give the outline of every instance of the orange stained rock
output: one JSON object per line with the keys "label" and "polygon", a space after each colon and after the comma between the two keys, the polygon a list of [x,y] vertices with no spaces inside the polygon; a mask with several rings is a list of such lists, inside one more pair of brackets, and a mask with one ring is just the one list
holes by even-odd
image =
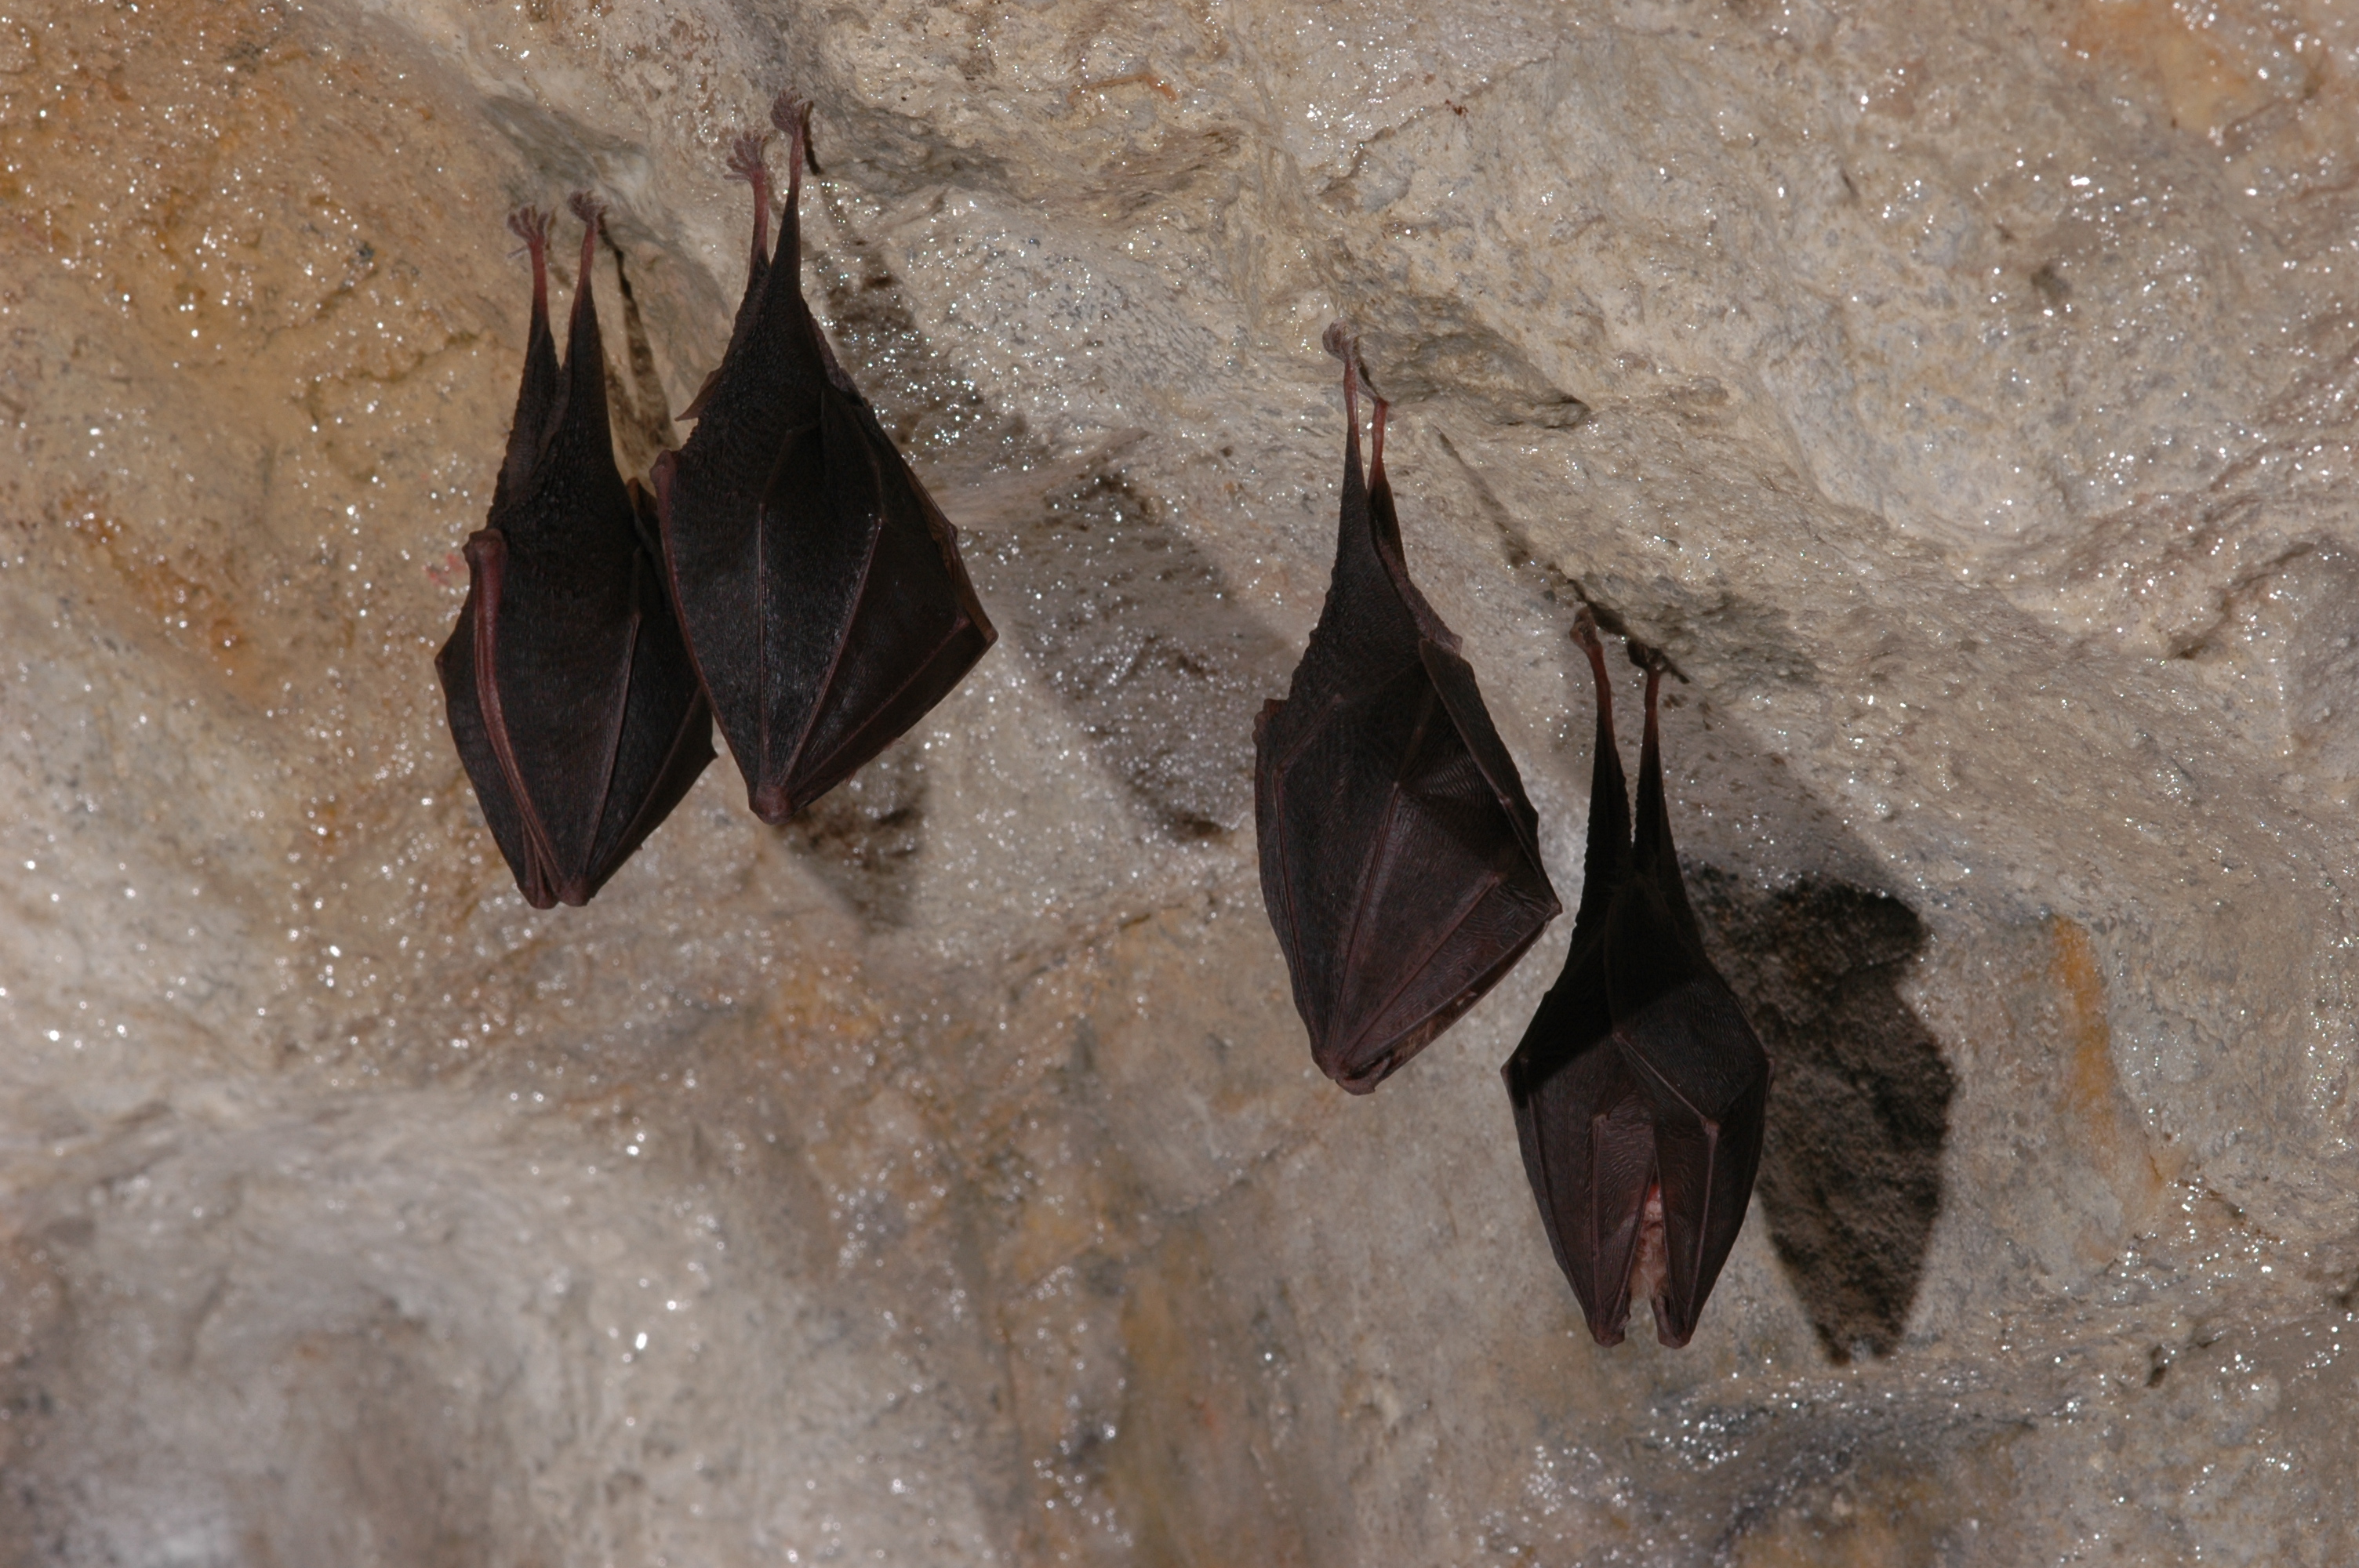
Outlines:
{"label": "orange stained rock", "polygon": [[2085,926],[2067,916],[2054,916],[2049,924],[2053,947],[2048,977],[2061,1003],[2062,1047],[2068,1054],[2063,1100],[2071,1119],[2078,1124],[2093,1162],[2121,1201],[2125,1223],[2135,1231],[2154,1215],[2170,1178],[2158,1162],[2115,1067],[2104,979],[2091,935]]}
{"label": "orange stained rock", "polygon": [[2329,82],[2327,50],[2299,14],[2306,6],[2267,6],[2245,0],[2194,7],[2164,0],[2082,0],[2065,27],[2064,47],[2134,86],[2131,95],[2163,112],[2175,125],[2220,142],[2240,124],[2279,101],[2315,98]]}

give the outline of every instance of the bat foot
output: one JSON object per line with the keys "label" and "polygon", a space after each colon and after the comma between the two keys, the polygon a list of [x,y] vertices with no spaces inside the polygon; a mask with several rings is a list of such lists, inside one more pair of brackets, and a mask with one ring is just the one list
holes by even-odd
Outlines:
{"label": "bat foot", "polygon": [[537,251],[542,249],[547,243],[551,214],[534,206],[527,205],[513,211],[507,220],[507,228],[529,247]]}
{"label": "bat foot", "polygon": [[1321,341],[1325,351],[1349,364],[1355,356],[1356,341],[1347,320],[1338,319],[1325,329]]}
{"label": "bat foot", "polygon": [[752,184],[766,184],[767,178],[766,153],[770,137],[767,133],[745,132],[738,135],[734,138],[726,164],[730,177]]}
{"label": "bat foot", "polygon": [[576,217],[594,229],[602,223],[606,211],[605,203],[591,191],[585,189],[572,192],[569,198],[568,205]]}
{"label": "bat foot", "polygon": [[779,94],[774,102],[771,111],[772,123],[781,131],[787,133],[791,141],[790,162],[801,161],[814,176],[821,172],[810,143],[810,124],[813,106],[811,102],[787,92]]}

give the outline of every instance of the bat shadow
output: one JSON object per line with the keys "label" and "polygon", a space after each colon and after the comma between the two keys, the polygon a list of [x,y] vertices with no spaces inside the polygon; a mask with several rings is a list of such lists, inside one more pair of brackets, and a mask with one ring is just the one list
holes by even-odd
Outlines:
{"label": "bat shadow", "polygon": [[[1734,990],[1776,1065],[1756,1190],[1775,1249],[1832,1359],[1892,1354],[1906,1329],[1943,1197],[1943,1160],[1956,1082],[1936,1039],[1902,994],[1929,938],[1925,924],[1905,902],[1874,884],[1875,857],[1827,806],[1692,687],[1675,687],[1664,699],[1666,774],[1681,866],[1710,957]],[[1497,532],[1506,565],[1569,629],[1574,607],[1586,603],[1603,628],[1679,652],[1707,648],[1720,664],[1740,660],[1788,684],[1811,686],[1821,677],[1783,611],[1723,594],[1690,603],[1662,586],[1574,579],[1542,560],[1446,435],[1442,445],[1473,482],[1477,504]],[[1586,687],[1590,675],[1570,634],[1560,645],[1570,688]],[[1753,863],[1767,841],[1783,860],[1767,878],[1733,869]],[[1647,616],[1624,615],[1625,600],[1648,603]]]}
{"label": "bat shadow", "polygon": [[[996,410],[930,348],[889,267],[823,192],[832,222],[806,233],[831,336],[886,426],[960,528],[966,567],[996,626],[1072,714],[1096,761],[1125,784],[1149,830],[1180,841],[1223,840],[1251,825],[1253,724],[1273,672],[1289,667],[1296,650],[1242,607],[1223,573],[1158,503],[1121,477],[1122,439],[1096,452],[1060,461],[1047,455],[1018,417]],[[897,810],[923,814],[922,792],[897,795]],[[893,832],[911,831],[907,815]]]}
{"label": "bat shadow", "polygon": [[1841,1364],[1860,1352],[1890,1355],[1905,1329],[1942,1197],[1942,1159],[1955,1081],[1935,1038],[1900,994],[1928,938],[1916,912],[1889,893],[1827,877],[1767,889],[1712,865],[1690,865],[1687,881],[1711,957],[1734,989],[1777,1065],[1757,1190],[1772,1241],[1830,1357]]}

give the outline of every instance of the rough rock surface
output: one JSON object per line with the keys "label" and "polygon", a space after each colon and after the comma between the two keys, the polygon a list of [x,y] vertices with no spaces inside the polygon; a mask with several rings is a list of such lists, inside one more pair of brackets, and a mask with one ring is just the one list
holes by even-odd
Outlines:
{"label": "rough rock surface", "polygon": [[[2359,1553],[2344,1346],[2359,1267],[2351,881],[2359,873],[2359,18],[2325,0],[1557,5],[1556,0],[1116,3],[31,0],[0,27],[0,1563],[207,1564],[2352,1562]],[[717,148],[787,85],[818,101],[809,283],[851,363],[957,521],[1002,643],[933,719],[799,823],[762,828],[724,761],[591,908],[536,914],[515,893],[449,746],[429,660],[458,604],[513,398],[528,292],[501,215],[588,183],[608,198],[645,339],[632,366],[612,269],[600,271],[629,463],[651,455],[725,339],[745,219]],[[1540,811],[1559,889],[1576,897],[1591,706],[1569,622],[1580,597],[1669,650],[1689,680],[1665,720],[1681,843],[1727,967],[1783,1064],[1759,1204],[1690,1349],[1591,1346],[1526,1195],[1497,1068],[1562,956],[1566,920],[1483,1006],[1364,1103],[1311,1072],[1253,875],[1250,716],[1283,682],[1323,590],[1343,431],[1322,326],[1362,326],[1418,580],[1459,633]]]}

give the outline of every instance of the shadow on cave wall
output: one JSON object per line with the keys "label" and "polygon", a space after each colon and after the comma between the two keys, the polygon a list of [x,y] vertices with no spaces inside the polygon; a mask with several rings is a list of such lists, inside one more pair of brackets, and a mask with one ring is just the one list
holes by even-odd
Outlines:
{"label": "shadow on cave wall", "polygon": [[1838,881],[1810,880],[1767,891],[1712,866],[1690,868],[1689,887],[1712,958],[1734,988],[1777,1065],[1757,1189],[1774,1244],[1829,1354],[1840,1363],[1861,1351],[1887,1356],[1905,1328],[1942,1196],[1941,1160],[1954,1082],[1935,1039],[1898,993],[1927,940],[1916,914],[1895,897]]}
{"label": "shadow on cave wall", "polygon": [[[949,501],[969,571],[1004,640],[998,657],[1020,650],[1045,686],[1066,702],[1103,766],[1127,785],[1143,817],[1158,831],[1182,841],[1225,838],[1250,821],[1253,721],[1270,672],[1291,663],[1285,643],[1240,607],[1219,571],[1151,500],[1133,490],[1102,456],[1098,461],[1016,474],[995,472]],[[897,440],[915,457],[977,452],[1006,458],[1027,454],[1031,442],[1020,420],[998,413],[932,351],[882,254],[854,235],[840,204],[823,186],[820,195],[834,222],[806,229],[811,270],[832,339]],[[927,784],[921,762],[908,748],[895,746],[778,832],[865,919],[884,926],[903,924],[924,838]]]}
{"label": "shadow on cave wall", "polygon": [[[1666,761],[1674,791],[1692,808],[1704,796],[1719,808],[1685,816],[1678,826],[1683,868],[1711,957],[1734,990],[1776,1064],[1758,1191],[1773,1245],[1832,1359],[1892,1353],[1905,1330],[1942,1198],[1942,1161],[1955,1083],[1936,1039],[1898,993],[1928,940],[1923,922],[1901,900],[1831,871],[1874,863],[1834,813],[1705,699],[1679,755]],[[1446,429],[1437,429],[1441,449],[1469,482],[1477,510],[1497,532],[1506,568],[1532,591],[1535,610],[1570,624],[1582,604],[1614,635],[1640,633],[1669,652],[1705,646],[1799,687],[1816,684],[1820,675],[1784,609],[1717,594],[1690,599],[1665,583],[1636,592],[1612,579],[1575,579],[1540,557]],[[1771,838],[1818,845],[1804,873],[1767,888],[1712,863],[1744,843],[1727,837],[1734,822],[1780,823]],[[1587,688],[1589,673],[1569,633],[1558,646],[1571,690]],[[1676,687],[1662,701],[1669,711],[1697,699]],[[1623,611],[1626,598],[1647,604],[1643,625]]]}
{"label": "shadow on cave wall", "polygon": [[[1292,650],[1241,607],[1214,566],[1154,502],[1122,481],[1110,452],[1092,463],[1047,466],[1021,418],[995,407],[932,349],[882,250],[864,237],[840,188],[822,178],[805,189],[805,290],[841,357],[897,443],[921,466],[981,476],[974,493],[938,485],[961,532],[968,568],[1004,637],[998,657],[1019,651],[1071,710],[1102,764],[1127,784],[1146,822],[1175,839],[1224,838],[1250,820],[1252,724],[1272,672],[1289,668]],[[743,274],[682,264],[660,232],[619,199],[610,211],[601,290],[624,330],[609,341],[608,384],[619,461],[635,477],[679,438],[658,367],[658,347],[679,352],[699,337],[690,323],[726,324]],[[867,922],[883,926],[904,925],[925,839],[928,784],[921,761],[897,745],[777,833]],[[612,169],[645,166],[645,149],[601,139],[582,124],[520,101],[495,98],[485,111],[536,175],[525,195],[575,186],[610,189]],[[562,257],[551,256],[552,281],[565,282]]]}
{"label": "shadow on cave wall", "polygon": [[1029,653],[1044,683],[1066,702],[1106,766],[1127,784],[1144,816],[1176,839],[1221,839],[1247,825],[1253,813],[1253,725],[1272,673],[1289,667],[1293,652],[1274,633],[1240,609],[1218,570],[1152,503],[1118,478],[1102,470],[1084,473],[1052,490],[976,546],[969,565],[988,602],[1006,608],[1002,629]]}
{"label": "shadow on cave wall", "polygon": [[[1922,922],[1897,898],[1827,875],[1769,890],[1704,864],[1690,882],[1710,946],[1777,1063],[1759,1189],[1772,1242],[1832,1358],[1890,1354],[1905,1329],[1942,1197],[1941,1163],[1954,1082],[1933,1037],[1897,992],[1927,941]],[[1238,607],[1212,564],[1144,498],[1101,464],[1017,497],[966,533],[968,566],[1006,634],[1076,716],[1104,765],[1127,783],[1147,819],[1178,838],[1224,838],[1251,819],[1251,725],[1268,672],[1288,666],[1292,650]],[[842,240],[819,266],[836,337],[853,363],[875,367],[888,424],[914,447],[961,430],[1022,442],[931,356],[888,270],[868,248]],[[897,920],[922,828],[923,775],[890,777],[891,752],[795,827],[828,877],[873,919]],[[1787,629],[1717,603],[1698,611],[1717,633],[1784,649]],[[1544,568],[1533,581],[1545,612],[1565,618],[1592,593]],[[1714,767],[1760,777],[1773,771],[1728,752],[1738,737],[1716,726]],[[1507,535],[1508,560],[1521,577],[1537,569],[1531,552]],[[1811,669],[1797,652],[1777,667],[1804,681]],[[1824,817],[1818,803],[1793,800],[1791,812]]]}
{"label": "shadow on cave wall", "polygon": [[[1883,892],[1825,876],[1767,891],[1707,863],[1692,870],[1690,889],[1712,953],[1777,1063],[1759,1188],[1773,1242],[1831,1357],[1890,1354],[1904,1331],[1941,1199],[1941,1160],[1954,1082],[1935,1040],[1897,993],[1926,942],[1924,926],[1908,906]],[[968,567],[1004,634],[1071,710],[1103,764],[1128,785],[1146,820],[1176,839],[1225,838],[1251,817],[1251,724],[1269,672],[1288,666],[1291,649],[1238,605],[1213,565],[1103,460],[1029,482],[1004,477],[961,499]],[[889,268],[821,187],[833,224],[806,234],[832,338],[906,449],[1021,451],[1029,444],[1020,421],[998,414],[932,352]],[[862,917],[881,926],[904,924],[926,824],[927,779],[918,752],[897,745],[778,832]],[[1559,616],[1594,594],[1538,564],[1493,503],[1511,565]],[[634,383],[644,393],[652,366],[625,282],[625,312]],[[640,445],[658,450],[667,432],[651,412]],[[1719,605],[1705,618],[1725,633],[1731,607]],[[1763,631],[1746,622],[1739,633],[1750,647]]]}

